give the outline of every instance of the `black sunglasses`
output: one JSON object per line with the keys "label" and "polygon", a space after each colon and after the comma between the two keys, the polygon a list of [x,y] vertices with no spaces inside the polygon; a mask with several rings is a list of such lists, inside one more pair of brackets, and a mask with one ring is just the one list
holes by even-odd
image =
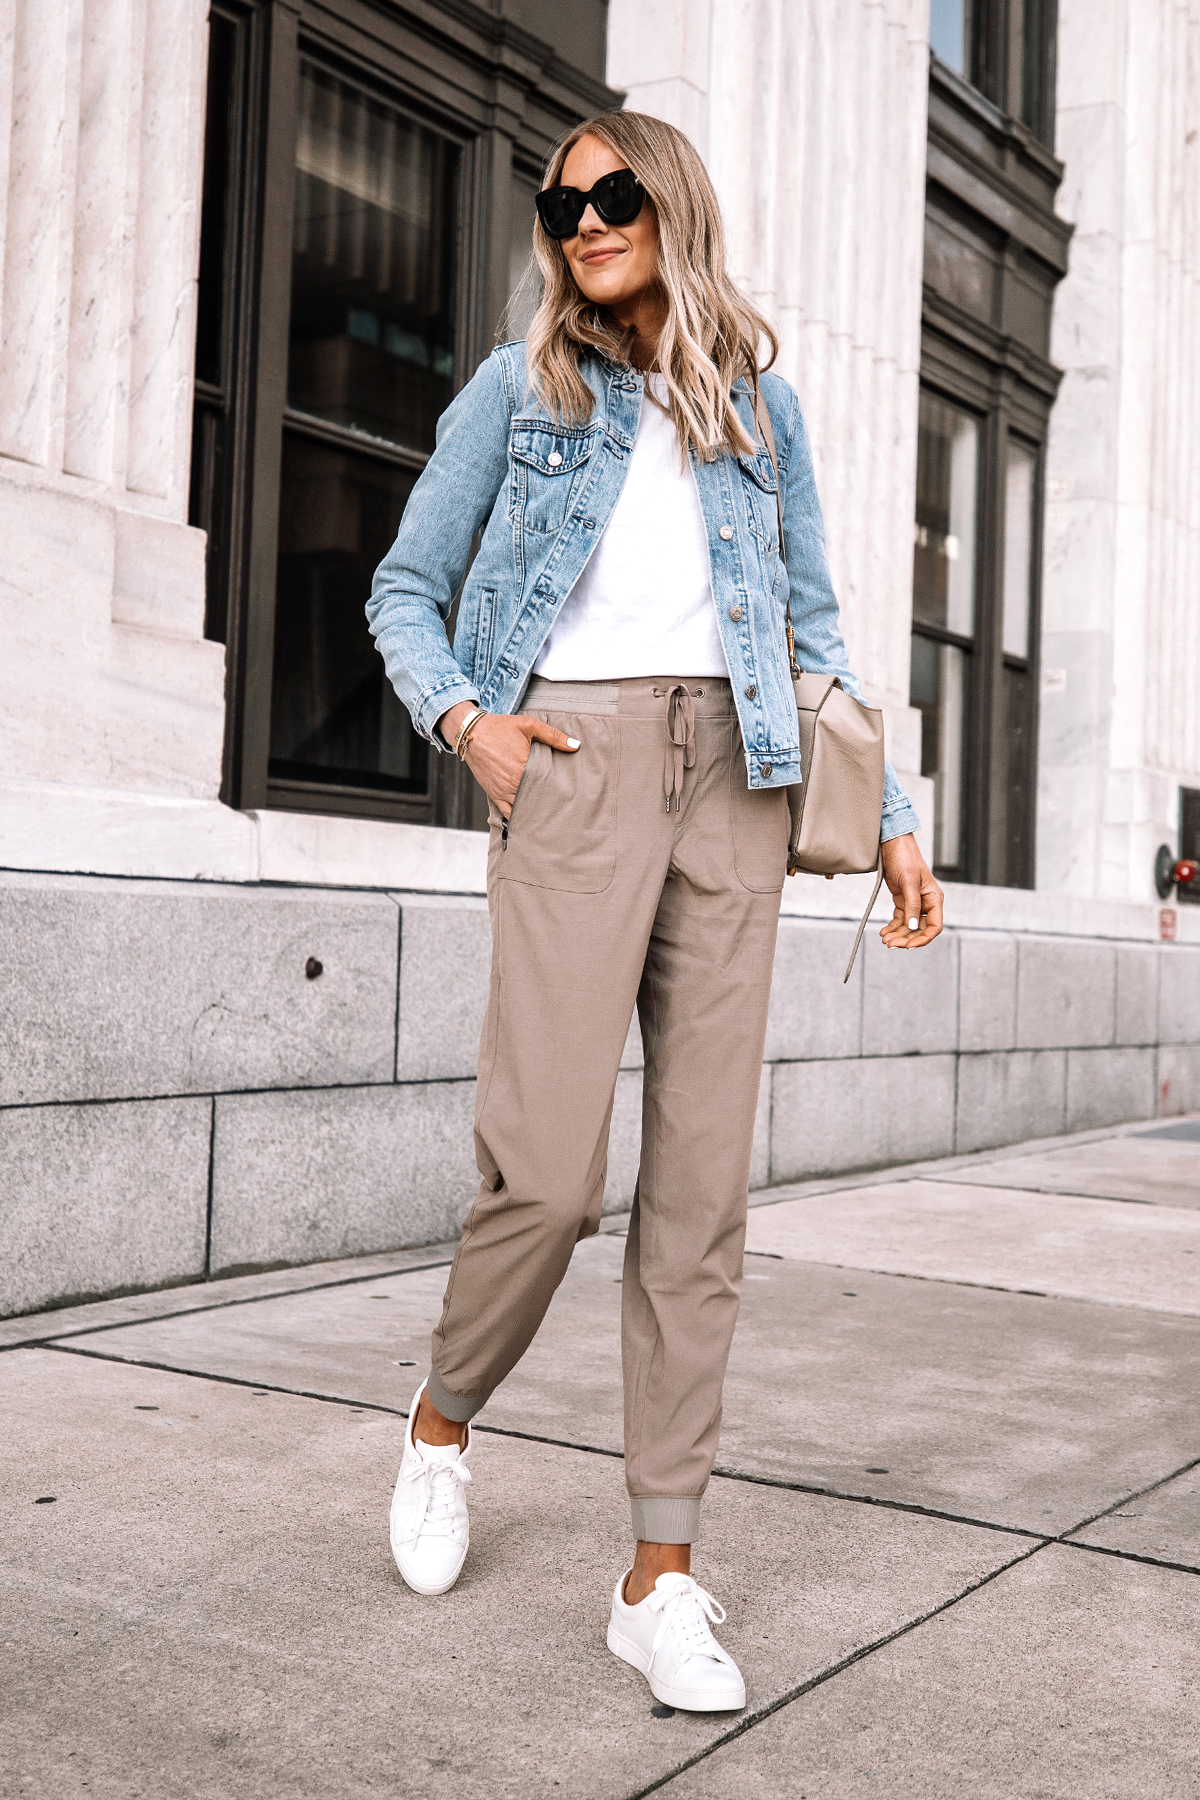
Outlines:
{"label": "black sunglasses", "polygon": [[590,203],[604,224],[615,226],[630,223],[639,215],[645,198],[645,189],[632,171],[624,168],[603,177],[586,193],[574,187],[562,186],[541,190],[536,197],[537,211],[543,227],[552,238],[561,240],[576,236],[585,210]]}

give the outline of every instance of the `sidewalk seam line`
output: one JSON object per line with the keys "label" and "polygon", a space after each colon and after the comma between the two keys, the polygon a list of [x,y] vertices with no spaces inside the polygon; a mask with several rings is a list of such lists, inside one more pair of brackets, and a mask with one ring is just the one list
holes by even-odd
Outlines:
{"label": "sidewalk seam line", "polygon": [[[956,1514],[914,1503],[713,1467],[712,1479],[736,1481],[893,1511],[1007,1535],[1036,1539],[1035,1550],[1053,1546],[1096,1553],[1182,1572],[1200,1574],[1200,1568],[1109,1546],[1073,1542],[1076,1533],[1200,1466],[1198,1456],[1137,1491],[1125,1495],[1061,1534],[1043,1534],[1027,1528]],[[209,1371],[195,1370],[141,1358],[133,1359],[63,1341],[49,1341],[27,1346],[106,1362],[129,1368],[143,1368],[193,1379],[315,1401],[359,1411],[372,1411],[406,1420],[408,1411],[378,1402],[301,1389]],[[623,1451],[492,1425],[474,1426],[481,1433],[624,1461]]]}
{"label": "sidewalk seam line", "polygon": [[[1144,1496],[1200,1465],[1198,1456],[1178,1469],[1084,1520],[1056,1537],[1047,1538],[974,1583],[935,1608],[843,1658],[754,1713],[737,1726],[652,1783],[629,1795],[626,1800],[642,1800],[751,1730],[782,1709],[875,1652],[933,1619],[1002,1575],[1050,1547],[1103,1551],[1116,1559],[1152,1564],[1152,1560],[1141,1555],[1071,1542],[1072,1535],[1103,1518],[1133,1500]],[[1155,1566],[1193,1572],[1185,1566],[1153,1562]]]}
{"label": "sidewalk seam line", "polygon": [[1034,1546],[975,1581],[937,1606],[849,1653],[804,1682],[775,1699],[656,1780],[627,1796],[627,1800],[642,1800],[767,1720],[771,1716],[872,1654],[922,1626],[1009,1571],[1045,1550],[1053,1539]]}
{"label": "sidewalk seam line", "polygon": [[[185,1377],[312,1400],[353,1409],[369,1410],[404,1419],[408,1411],[369,1400],[280,1386],[274,1383],[209,1371],[189,1369],[149,1359],[125,1357],[62,1340],[50,1340],[26,1347],[72,1354],[129,1368],[144,1368]],[[854,1493],[767,1476],[758,1476],[716,1467],[711,1471],[714,1479],[737,1481],[911,1514],[1003,1534],[1037,1538],[1041,1544],[1060,1542],[1053,1534],[1036,1533],[1030,1529],[945,1512],[916,1503]],[[497,1426],[480,1424],[473,1427],[477,1432],[624,1461],[622,1450]]]}
{"label": "sidewalk seam line", "polygon": [[106,1324],[83,1326],[60,1332],[51,1332],[0,1346],[0,1354],[16,1349],[46,1347],[73,1338],[197,1316],[215,1311],[319,1292],[326,1290],[451,1266],[452,1257],[398,1269],[391,1269],[344,1277],[305,1286],[283,1289],[268,1294],[240,1296],[159,1313],[140,1318],[113,1321]]}
{"label": "sidewalk seam line", "polygon": [[1064,1542],[1075,1534],[1109,1516],[1124,1506],[1149,1494],[1188,1473],[1200,1465],[1200,1455],[1191,1458],[1181,1466],[1115,1501],[1109,1506],[1086,1518],[1060,1536],[1057,1541]]}

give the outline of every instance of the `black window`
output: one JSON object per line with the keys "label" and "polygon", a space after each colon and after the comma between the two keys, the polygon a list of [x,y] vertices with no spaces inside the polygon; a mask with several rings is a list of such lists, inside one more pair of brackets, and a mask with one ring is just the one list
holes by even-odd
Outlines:
{"label": "black window", "polygon": [[943,66],[964,78],[1003,111],[1022,121],[1044,143],[1052,145],[1054,128],[1056,0],[930,0],[930,47]]}
{"label": "black window", "polygon": [[1053,74],[1052,15],[1044,0],[934,0],[931,16],[930,98],[910,700],[922,718],[922,772],[934,782],[934,866],[949,879],[1032,887],[1035,876],[1037,687],[1044,448],[1060,373],[1048,359],[1054,286],[1065,271],[1070,229],[1053,210],[1062,166],[1011,112]]}
{"label": "black window", "polygon": [[279,556],[275,604],[268,781],[270,799],[327,803],[333,791],[425,795],[430,747],[416,733],[385,675],[362,612],[374,568],[393,537],[420,466],[433,447],[436,421],[454,393],[455,308],[461,155],[459,144],[305,58],[300,63],[287,392],[280,481]]}
{"label": "black window", "polygon": [[[365,12],[357,0],[216,0],[211,9],[190,518],[208,532],[207,634],[227,644],[227,732],[223,797],[234,806],[336,811],[472,827],[484,823],[485,804],[464,769],[420,740],[385,677],[363,614],[373,571],[394,535],[410,491],[433,447],[437,418],[489,348],[526,253],[539,168],[555,136],[618,98],[601,85],[604,0],[580,0],[564,24],[555,8],[514,0],[466,15],[456,0]],[[512,74],[512,32],[557,30],[559,56],[527,55]],[[496,81],[502,77],[522,90],[497,126]]]}
{"label": "black window", "polygon": [[943,874],[961,878],[965,871],[964,815],[968,753],[967,731],[976,679],[976,595],[978,571],[977,531],[982,430],[980,419],[925,389],[920,395],[916,518],[914,533],[914,580],[911,703],[920,709],[922,721],[922,774],[934,781],[934,864]]}

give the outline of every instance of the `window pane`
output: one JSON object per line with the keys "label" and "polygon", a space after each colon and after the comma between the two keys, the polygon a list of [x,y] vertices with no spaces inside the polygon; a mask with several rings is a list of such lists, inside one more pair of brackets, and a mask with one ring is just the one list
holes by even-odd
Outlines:
{"label": "window pane", "polygon": [[454,280],[459,152],[453,144],[309,62],[301,62],[297,140],[296,199],[288,395],[291,407],[420,449],[432,450],[436,421],[451,399],[454,373]]}
{"label": "window pane", "polygon": [[234,98],[236,77],[237,29],[233,22],[213,12],[209,20],[208,64],[197,306],[195,370],[197,378],[212,385],[222,385],[225,372],[224,331],[227,283],[231,275],[230,213],[237,198],[229,192],[234,164]]}
{"label": "window pane", "polygon": [[964,717],[968,660],[965,651],[913,633],[910,703],[921,711],[922,721],[922,774],[934,778],[934,862],[936,867],[954,871],[960,864],[964,776],[963,763]]}
{"label": "window pane", "polygon": [[967,63],[970,41],[970,0],[931,0],[930,15],[930,47],[939,60],[961,75],[969,75]]}
{"label": "window pane", "polygon": [[976,527],[980,426],[975,418],[927,391],[920,392],[914,570],[914,618],[971,637],[975,628]]}
{"label": "window pane", "polygon": [[1024,658],[1029,656],[1029,624],[1033,573],[1032,558],[1036,455],[1032,448],[1010,437],[1007,451],[1005,545],[1002,642],[1004,654]]}
{"label": "window pane", "polygon": [[1049,147],[1053,147],[1056,56],[1056,0],[1024,0],[1013,7],[1014,26],[1019,24],[1020,42],[1014,45],[1020,55],[1020,104],[1010,98],[1009,110],[1019,115]]}
{"label": "window pane", "polygon": [[412,730],[408,715],[390,687],[363,613],[374,570],[395,536],[401,514],[416,477],[413,473],[287,434],[284,441],[269,773],[273,779],[331,783],[397,792],[424,792],[427,781],[427,746]]}

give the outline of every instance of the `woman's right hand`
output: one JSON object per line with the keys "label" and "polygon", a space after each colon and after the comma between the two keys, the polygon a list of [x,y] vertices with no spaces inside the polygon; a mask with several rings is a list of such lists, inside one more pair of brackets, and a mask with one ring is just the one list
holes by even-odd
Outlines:
{"label": "woman's right hand", "polygon": [[[581,740],[569,737],[563,732],[531,715],[497,715],[485,713],[475,725],[469,738],[464,761],[504,819],[509,816],[535,739],[556,750],[574,753],[580,748]],[[463,723],[473,709],[471,702],[463,702],[450,709],[438,722],[438,729],[445,742],[453,746]]]}

